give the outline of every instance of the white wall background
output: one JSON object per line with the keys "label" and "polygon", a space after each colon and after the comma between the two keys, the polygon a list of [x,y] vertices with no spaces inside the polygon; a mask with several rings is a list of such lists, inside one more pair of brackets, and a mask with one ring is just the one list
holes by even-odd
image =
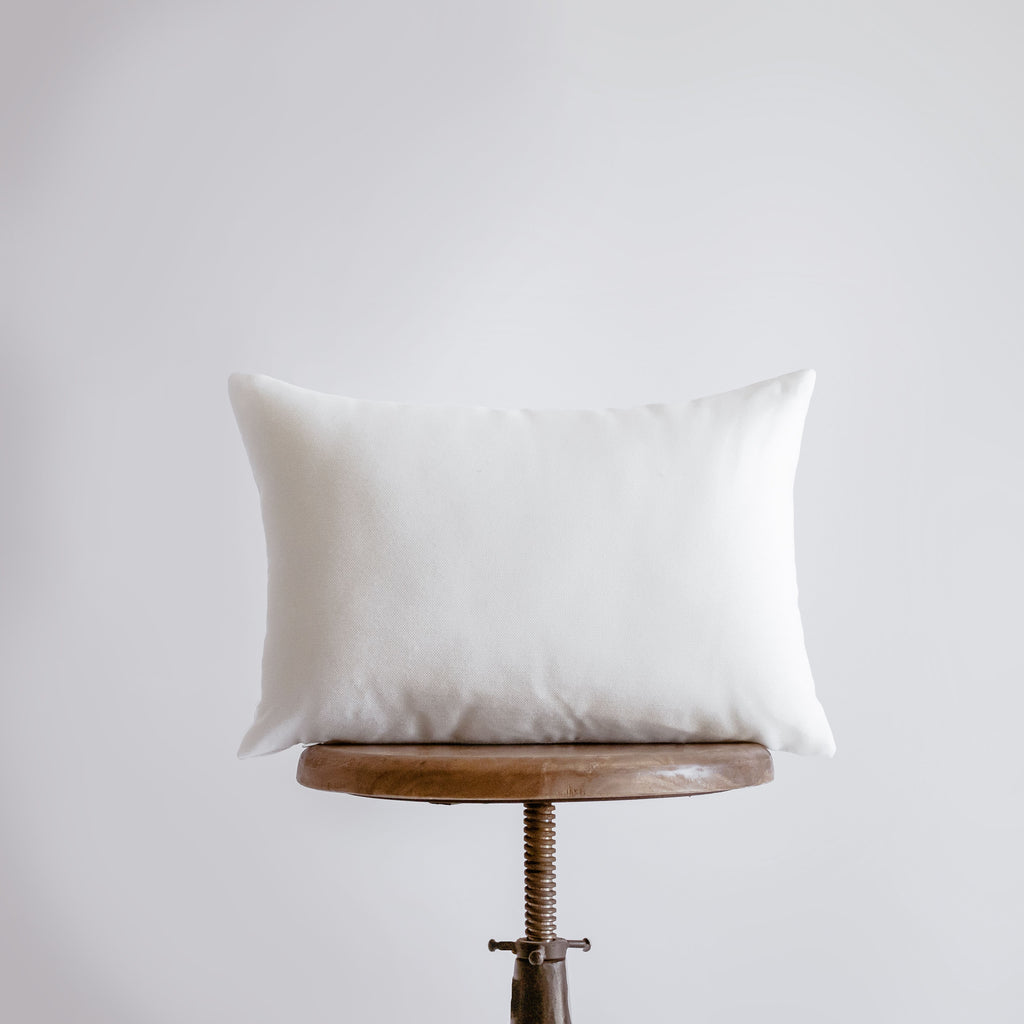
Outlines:
{"label": "white wall background", "polygon": [[295,752],[240,764],[233,755],[257,699],[265,568],[256,493],[227,402],[225,376],[239,368],[361,398],[567,408],[686,399],[811,365],[819,372],[797,488],[800,591],[812,664],[841,749],[833,762],[779,756],[773,786],[704,799],[561,807],[559,930],[596,943],[568,967],[577,1021],[1010,1021],[1022,1020],[1021,956],[1022,470],[1020,393],[1024,258],[1024,9],[997,2],[438,2],[242,2],[7,0],[0,25],[3,289],[0,814],[0,1018],[16,1023],[186,1024],[307,1020],[505,1021],[512,957],[486,953],[485,940],[521,930],[518,808],[396,805],[307,791],[294,784]]}

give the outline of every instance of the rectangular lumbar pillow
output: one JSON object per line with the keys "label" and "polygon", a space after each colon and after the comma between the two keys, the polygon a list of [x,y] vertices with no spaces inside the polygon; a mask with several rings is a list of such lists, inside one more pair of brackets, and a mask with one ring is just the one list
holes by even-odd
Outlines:
{"label": "rectangular lumbar pillow", "polygon": [[238,754],[250,756],[323,741],[500,743],[754,741],[797,753],[832,754],[834,741],[813,687],[797,602],[792,509],[794,475],[814,374],[804,370],[731,392],[680,404],[588,411],[501,410],[373,402],[318,393],[262,376],[233,374],[228,390],[261,496],[269,566],[268,607],[261,701]]}

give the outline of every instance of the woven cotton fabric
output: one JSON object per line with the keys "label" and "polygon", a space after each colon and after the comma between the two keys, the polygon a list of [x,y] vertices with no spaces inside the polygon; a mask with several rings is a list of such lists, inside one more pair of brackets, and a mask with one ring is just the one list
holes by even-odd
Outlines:
{"label": "woven cotton fabric", "polygon": [[815,378],[805,370],[727,393],[684,403],[589,411],[533,411],[379,403],[318,393],[262,376],[234,374],[229,393],[260,493],[270,573],[261,701],[238,754],[249,757],[315,741],[468,743],[757,741],[777,750],[831,755],[835,745],[810,674],[798,607],[793,534],[793,484],[804,421]]}

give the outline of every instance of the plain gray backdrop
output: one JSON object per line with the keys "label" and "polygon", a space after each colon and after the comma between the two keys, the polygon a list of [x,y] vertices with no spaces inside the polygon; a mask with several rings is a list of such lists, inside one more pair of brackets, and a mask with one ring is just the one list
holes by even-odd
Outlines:
{"label": "plain gray backdrop", "polygon": [[813,669],[840,748],[834,761],[779,756],[772,786],[706,798],[559,808],[559,931],[595,942],[568,965],[576,1021],[1020,1021],[1022,606],[1021,314],[1024,309],[1024,13],[1015,3],[973,2],[243,2],[7,0],[0,23],[2,573],[0,756],[0,1017],[15,1024],[270,1024],[301,1020],[506,1021],[512,959],[484,945],[521,932],[519,809],[389,804],[304,790],[294,783],[295,751],[240,763],[233,755],[257,700],[266,571],[257,496],[226,397],[229,371],[263,372],[315,389],[370,399],[565,408],[686,400],[807,366],[819,371],[796,489],[801,606]]}

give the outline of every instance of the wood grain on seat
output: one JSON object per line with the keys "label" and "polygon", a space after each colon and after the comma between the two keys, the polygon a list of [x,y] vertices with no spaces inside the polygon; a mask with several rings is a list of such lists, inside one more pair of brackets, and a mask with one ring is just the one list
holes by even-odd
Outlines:
{"label": "wood grain on seat", "polygon": [[306,787],[370,797],[450,803],[615,800],[707,794],[763,784],[773,780],[772,756],[762,745],[751,743],[645,744],[425,745],[319,744],[306,748],[300,757],[297,778]]}

